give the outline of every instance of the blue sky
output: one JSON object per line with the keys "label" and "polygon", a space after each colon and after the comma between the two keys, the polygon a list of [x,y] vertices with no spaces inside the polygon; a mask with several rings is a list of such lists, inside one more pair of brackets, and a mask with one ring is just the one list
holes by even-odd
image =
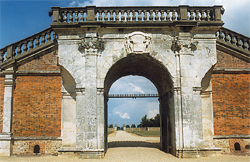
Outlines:
{"label": "blue sky", "polygon": [[[0,48],[2,48],[9,44],[16,42],[49,27],[51,22],[52,18],[48,16],[48,12],[52,6],[69,7],[79,7],[88,5],[105,6],[176,6],[180,5],[201,6],[223,5],[226,11],[222,18],[225,24],[224,27],[250,37],[250,0],[242,0],[238,1],[234,0],[135,0],[128,0],[124,1],[118,0],[52,0],[48,1],[44,0],[39,1],[35,0],[0,0]],[[158,111],[158,99],[154,98],[155,99],[109,99],[109,124],[117,124],[120,126],[123,124],[139,124],[142,117],[146,114],[150,117],[154,116]],[[143,77],[128,76],[120,79],[113,84],[109,93],[157,93],[156,89],[152,83]]]}

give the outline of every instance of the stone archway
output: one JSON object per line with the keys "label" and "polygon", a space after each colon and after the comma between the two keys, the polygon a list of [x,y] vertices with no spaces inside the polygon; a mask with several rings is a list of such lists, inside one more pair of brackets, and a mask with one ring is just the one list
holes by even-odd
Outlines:
{"label": "stone archway", "polygon": [[[174,108],[172,88],[173,88],[173,82],[169,73],[167,69],[159,62],[147,54],[132,54],[116,62],[109,70],[105,78],[104,87],[104,93],[106,97],[111,86],[115,81],[124,76],[131,75],[136,75],[145,77],[153,83],[157,89],[159,94],[160,109],[161,123],[161,144],[163,151],[170,152],[169,148],[175,148],[173,140],[174,140],[174,126]],[[108,103],[107,96],[104,103],[105,107],[105,129],[107,129],[107,108],[108,110],[107,101]],[[105,145],[107,150],[107,130],[105,130]]]}

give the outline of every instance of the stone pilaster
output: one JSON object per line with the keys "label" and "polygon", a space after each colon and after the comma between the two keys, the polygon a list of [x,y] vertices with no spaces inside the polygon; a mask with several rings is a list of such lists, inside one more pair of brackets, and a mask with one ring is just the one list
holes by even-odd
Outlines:
{"label": "stone pilaster", "polygon": [[82,151],[81,158],[100,158],[104,156],[104,105],[103,107],[104,100],[103,89],[97,89],[97,58],[100,53],[103,49],[102,42],[97,38],[97,34],[95,32],[86,33],[86,36],[79,45],[79,49],[84,53],[85,61],[85,93],[81,94],[77,92],[76,100],[77,118],[77,140],[76,147]]}
{"label": "stone pilaster", "polygon": [[181,157],[190,156],[196,156],[197,148],[203,148],[203,140],[202,117],[202,110],[201,97],[200,93],[199,88],[197,88],[198,83],[194,80],[195,76],[194,67],[194,52],[198,43],[193,41],[189,33],[180,33],[177,41],[173,43],[174,45],[172,49],[175,52],[178,59],[178,77],[177,81],[178,85],[175,86],[180,86],[180,92],[179,96],[175,91],[175,96],[181,100],[177,103],[180,103],[177,114],[177,123],[181,130],[178,134],[179,138],[179,143],[177,143],[177,149],[181,150],[182,154]]}
{"label": "stone pilaster", "polygon": [[5,77],[4,86],[5,84],[4,95],[4,100],[3,119],[3,127],[2,132],[0,135],[0,156],[10,156],[12,151],[12,129],[11,131],[12,117],[13,99],[13,91],[14,87],[15,75],[14,77],[15,71],[14,72],[13,68],[7,69],[9,70],[4,71]]}

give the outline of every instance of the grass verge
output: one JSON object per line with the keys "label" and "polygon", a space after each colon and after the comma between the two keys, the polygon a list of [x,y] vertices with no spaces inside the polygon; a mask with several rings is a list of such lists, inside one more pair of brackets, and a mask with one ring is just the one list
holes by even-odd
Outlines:
{"label": "grass verge", "polygon": [[115,131],[108,131],[108,135],[114,132]]}

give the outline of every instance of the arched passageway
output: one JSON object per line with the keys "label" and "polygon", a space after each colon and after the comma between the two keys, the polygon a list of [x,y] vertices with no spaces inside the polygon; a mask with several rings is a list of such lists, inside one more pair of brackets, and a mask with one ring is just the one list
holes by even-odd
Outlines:
{"label": "arched passageway", "polygon": [[135,75],[142,76],[150,80],[155,86],[157,90],[159,95],[160,111],[159,111],[161,118],[161,146],[163,150],[167,152],[171,152],[170,147],[175,148],[173,140],[174,140],[174,108],[173,95],[171,90],[173,86],[172,80],[170,75],[167,69],[159,62],[148,55],[136,54],[138,55],[130,55],[116,62],[109,70],[106,76],[105,81],[104,87],[105,99],[105,145],[107,150],[107,133],[108,119],[107,121],[108,115],[108,108],[107,104],[108,100],[107,96],[109,92],[110,88],[115,81],[124,76],[131,75]]}

